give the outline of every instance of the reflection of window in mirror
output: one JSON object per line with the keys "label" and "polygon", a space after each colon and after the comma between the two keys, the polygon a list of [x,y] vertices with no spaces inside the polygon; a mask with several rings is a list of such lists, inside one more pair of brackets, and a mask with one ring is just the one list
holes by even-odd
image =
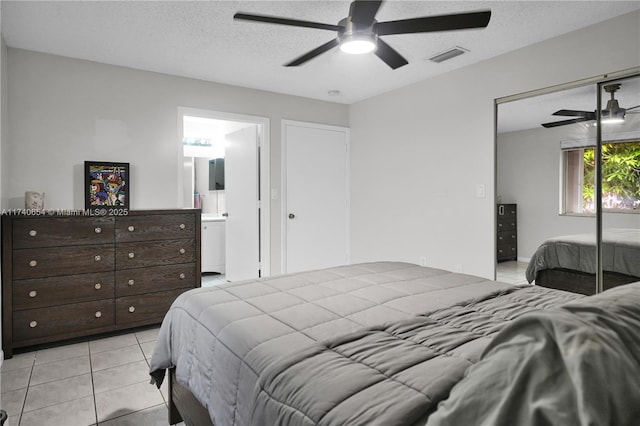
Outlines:
{"label": "reflection of window in mirror", "polygon": [[[602,206],[604,210],[626,212],[640,211],[640,140],[632,141],[610,141],[602,143]],[[562,150],[565,181],[564,186],[564,214],[595,214],[595,146],[579,148],[566,149]]]}

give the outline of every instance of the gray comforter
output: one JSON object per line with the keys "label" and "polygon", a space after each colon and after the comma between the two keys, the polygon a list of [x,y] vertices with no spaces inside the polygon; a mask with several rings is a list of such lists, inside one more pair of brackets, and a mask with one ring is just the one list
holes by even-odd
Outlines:
{"label": "gray comforter", "polygon": [[489,426],[544,426],[548,425],[597,426],[636,426],[640,424],[640,282],[614,288],[603,293],[548,311],[525,315],[515,321],[498,334],[487,348],[480,361],[469,369],[465,378],[455,386],[450,396],[428,420],[427,426],[453,426],[466,425]]}
{"label": "gray comforter", "polygon": [[[539,271],[547,269],[569,269],[592,274],[596,272],[596,257],[595,234],[577,234],[550,238],[540,245],[532,257],[526,271],[526,277],[529,283],[533,283]],[[603,230],[603,270],[632,276],[640,278],[640,229],[612,228]]]}
{"label": "gray comforter", "polygon": [[472,276],[397,262],[380,262],[341,267],[192,290],[177,298],[163,322],[150,366],[151,374],[159,385],[165,368],[176,366],[177,380],[192,392],[208,410],[216,425],[354,425],[361,424],[408,425],[424,421],[461,378],[468,367],[476,362],[494,334],[515,318],[525,313],[561,304],[580,296],[533,286],[521,288]]}

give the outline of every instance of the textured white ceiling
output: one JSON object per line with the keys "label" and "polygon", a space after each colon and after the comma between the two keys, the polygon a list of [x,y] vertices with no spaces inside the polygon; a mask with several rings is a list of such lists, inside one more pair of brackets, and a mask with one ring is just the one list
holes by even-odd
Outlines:
{"label": "textured white ceiling", "polygon": [[[639,1],[416,1],[390,0],[382,4],[376,18],[381,21],[491,9],[492,17],[487,28],[437,33],[384,36],[384,40],[401,53],[410,63],[394,71],[372,54],[351,56],[334,49],[299,67],[285,68],[283,64],[334,38],[335,34],[330,31],[233,20],[233,14],[239,11],[335,24],[348,15],[349,1],[14,1],[2,0],[2,33],[8,46],[134,68],[348,104],[599,22],[640,8]],[[455,46],[465,47],[469,53],[440,64],[431,63],[427,58]],[[339,96],[329,96],[329,90],[339,90]]]}

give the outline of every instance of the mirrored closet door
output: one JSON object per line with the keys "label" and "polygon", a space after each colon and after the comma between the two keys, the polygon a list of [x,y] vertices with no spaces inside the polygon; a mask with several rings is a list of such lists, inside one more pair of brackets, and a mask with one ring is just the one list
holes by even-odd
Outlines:
{"label": "mirrored closet door", "polygon": [[496,245],[497,279],[518,284],[529,283],[586,294],[591,294],[622,284],[640,280],[640,76],[634,75],[622,78],[568,85],[562,90],[541,90],[537,96],[506,98],[497,102],[496,171]]}
{"label": "mirrored closet door", "polygon": [[603,82],[598,85],[601,114],[597,121],[599,128],[600,151],[596,149],[596,157],[600,157],[601,173],[600,181],[602,242],[600,255],[602,280],[598,290],[604,290],[619,285],[640,280],[640,75],[628,78]]}

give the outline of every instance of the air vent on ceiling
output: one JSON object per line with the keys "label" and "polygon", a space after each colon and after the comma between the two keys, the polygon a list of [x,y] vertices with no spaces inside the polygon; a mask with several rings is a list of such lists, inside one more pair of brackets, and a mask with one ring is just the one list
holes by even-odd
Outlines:
{"label": "air vent on ceiling", "polygon": [[435,55],[428,60],[438,63],[448,60],[461,55],[469,51],[468,50],[458,46],[452,48],[440,53]]}

